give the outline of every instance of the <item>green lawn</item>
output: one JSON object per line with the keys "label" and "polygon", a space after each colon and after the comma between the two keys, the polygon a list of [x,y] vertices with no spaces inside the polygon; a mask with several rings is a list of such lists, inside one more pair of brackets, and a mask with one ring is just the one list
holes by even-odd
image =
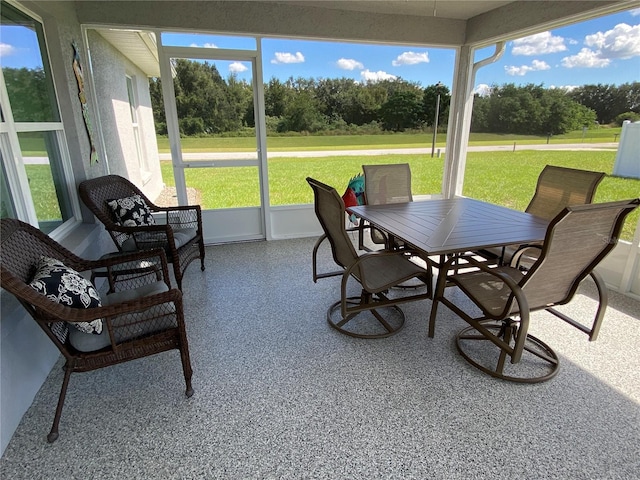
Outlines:
{"label": "green lawn", "polygon": [[[616,151],[530,151],[519,149],[514,152],[468,152],[463,195],[523,210],[533,194],[538,174],[546,164],[601,171],[609,174],[598,187],[596,202],[640,197],[640,180],[611,177]],[[395,155],[375,156],[344,156],[309,158],[273,158],[269,160],[270,201],[272,205],[304,204],[313,202],[312,193],[305,180],[308,175],[336,187],[342,194],[350,177],[360,172],[362,163],[384,163],[407,162],[411,165],[414,194],[440,193],[443,170],[443,159],[433,158],[428,155]],[[186,169],[187,185],[200,191],[204,208],[260,205],[257,167],[236,168]],[[393,134],[395,135],[274,137],[268,139],[269,149],[277,151],[420,147],[431,146],[430,135]],[[60,217],[49,168],[45,165],[26,165],[27,170],[39,218],[55,219]],[[255,149],[255,138],[192,138],[183,140],[185,151],[226,151]],[[473,134],[470,144],[546,143],[546,138],[483,134]],[[621,129],[603,129],[587,131],[585,141],[613,141],[613,135]],[[631,240],[640,212],[636,211],[627,221],[623,233],[624,240]],[[552,138],[551,143],[582,142],[582,131]],[[167,185],[174,185],[171,162],[161,162],[163,178]],[[23,145],[23,155],[37,154],[40,147],[34,138],[32,146]],[[444,146],[444,134],[440,134],[437,146]],[[169,148],[162,146],[166,139],[159,138],[160,149]]]}
{"label": "green lawn", "polygon": [[[521,150],[514,152],[470,152],[468,156],[463,195],[518,209],[524,210],[534,192],[538,174],[548,164],[606,172],[607,176],[598,187],[595,202],[601,202],[640,197],[640,180],[611,177],[616,153],[607,151],[545,151]],[[333,186],[342,194],[350,177],[361,172],[361,164],[407,162],[411,165],[413,190],[414,194],[440,193],[444,160],[422,155],[383,155],[379,156],[344,156],[313,158],[273,158],[269,160],[269,182],[272,205],[304,204],[313,202],[312,191],[304,180],[308,175]],[[234,206],[247,206],[259,204],[256,168],[194,169],[187,171],[187,185],[199,189],[202,195],[202,203],[205,208],[222,208]],[[625,240],[631,240],[640,212],[636,211],[627,219],[622,236]],[[173,174],[170,162],[161,162],[164,181],[169,185],[173,185]]]}

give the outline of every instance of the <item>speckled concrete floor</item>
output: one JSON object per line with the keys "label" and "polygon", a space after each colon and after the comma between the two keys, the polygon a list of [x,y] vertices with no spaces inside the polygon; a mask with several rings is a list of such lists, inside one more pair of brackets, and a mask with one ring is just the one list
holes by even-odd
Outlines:
{"label": "speckled concrete floor", "polygon": [[[551,381],[535,385],[513,384],[489,377],[467,364],[454,348],[453,337],[466,324],[443,307],[439,313],[435,339],[426,337],[429,301],[402,305],[407,317],[406,327],[394,337],[380,340],[353,339],[330,328],[325,320],[326,308],[339,296],[339,278],[312,282],[310,258],[313,238],[207,247],[207,272],[191,265],[184,280],[186,318],[194,373],[194,397],[186,399],[178,353],[170,352],[104,370],[72,376],[60,427],[60,437],[53,445],[46,442],[62,378],[61,364],[55,367],[21,423],[0,462],[1,479],[473,479],[633,479],[640,470],[640,303],[613,293],[599,340],[588,343],[586,336],[544,312],[534,314],[531,331],[552,345],[561,358],[561,372]],[[576,315],[593,313],[593,289],[587,285],[567,309]]]}

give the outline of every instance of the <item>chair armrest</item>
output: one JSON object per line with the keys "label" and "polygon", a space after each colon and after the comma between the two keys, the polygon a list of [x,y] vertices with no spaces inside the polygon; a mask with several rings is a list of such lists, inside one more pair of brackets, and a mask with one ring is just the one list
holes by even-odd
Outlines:
{"label": "chair armrest", "polygon": [[168,271],[168,262],[164,250],[159,249],[141,250],[130,253],[119,253],[105,256],[91,263],[91,278],[93,282],[96,277],[106,277],[109,284],[109,293],[133,289],[157,281],[163,281],[170,288],[170,277]]}
{"label": "chair armrest", "polygon": [[171,206],[173,207],[162,207],[151,205],[150,210],[154,213],[164,213],[164,222],[174,228],[193,228],[200,229],[202,222],[201,206],[199,205]]}
{"label": "chair armrest", "polygon": [[57,322],[90,322],[94,320],[117,316],[140,311],[154,305],[181,300],[182,294],[179,290],[175,289],[141,298],[135,301],[125,302],[111,305],[92,308],[73,308],[53,301],[24,283],[9,286],[8,290],[17,297],[26,308],[31,311],[36,308],[41,315],[33,316],[40,323]]}
{"label": "chair armrest", "polygon": [[152,204],[147,204],[152,212],[168,212],[177,211],[175,212],[192,210],[197,211],[201,211],[201,205],[187,205],[177,206],[163,207]]}
{"label": "chair armrest", "polygon": [[[528,244],[524,245],[521,245],[513,254],[510,262],[510,266],[514,268],[520,268],[520,263],[523,258],[526,258],[525,253],[529,250],[537,250],[539,254],[542,249],[542,245],[534,244]],[[531,260],[535,261],[537,258]]]}
{"label": "chair armrest", "polygon": [[343,269],[320,273],[318,271],[318,263],[317,259],[319,250],[323,242],[328,239],[327,234],[322,234],[318,239],[314,245],[312,253],[312,277],[315,284],[318,279],[342,275]]}

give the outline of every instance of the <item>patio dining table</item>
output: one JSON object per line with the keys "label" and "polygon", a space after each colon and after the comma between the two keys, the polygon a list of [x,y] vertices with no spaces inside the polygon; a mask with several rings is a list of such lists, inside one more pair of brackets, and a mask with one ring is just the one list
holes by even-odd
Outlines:
{"label": "patio dining table", "polygon": [[538,242],[544,240],[548,222],[531,214],[497,205],[465,197],[455,197],[450,199],[440,199],[381,205],[365,205],[350,207],[347,211],[365,220],[391,237],[402,241],[429,256],[439,256],[480,250],[486,248]]}

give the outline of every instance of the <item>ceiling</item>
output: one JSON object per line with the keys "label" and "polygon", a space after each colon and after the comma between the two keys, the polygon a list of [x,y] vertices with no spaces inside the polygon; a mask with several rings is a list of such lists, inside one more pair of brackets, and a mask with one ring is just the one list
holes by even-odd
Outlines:
{"label": "ceiling", "polygon": [[512,2],[514,0],[322,0],[318,1],[308,0],[294,0],[281,3],[315,6],[328,9],[373,13],[378,14],[390,14],[447,18],[466,20]]}

